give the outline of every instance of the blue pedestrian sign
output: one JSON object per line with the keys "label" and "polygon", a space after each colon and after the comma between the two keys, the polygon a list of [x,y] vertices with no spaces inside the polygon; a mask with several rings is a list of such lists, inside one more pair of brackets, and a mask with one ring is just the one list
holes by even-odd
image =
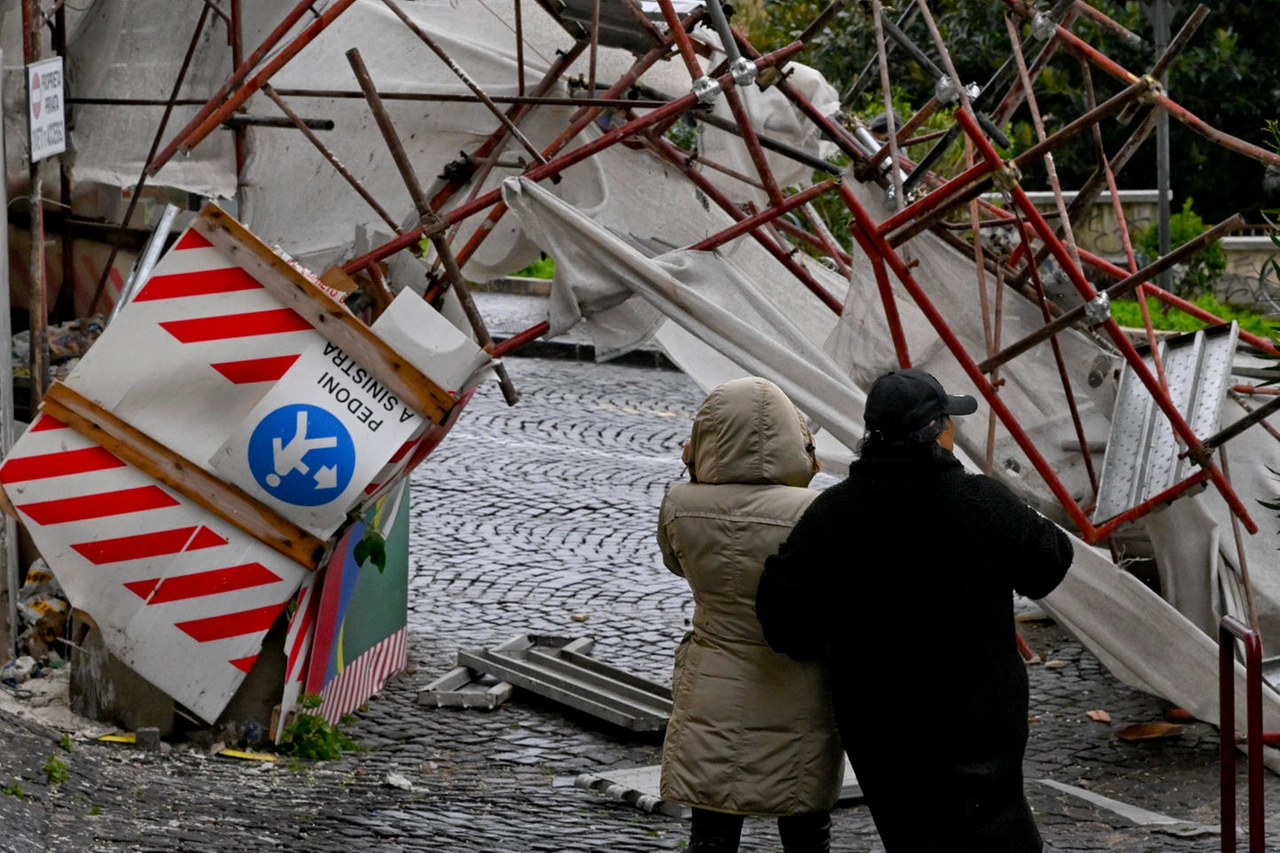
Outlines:
{"label": "blue pedestrian sign", "polygon": [[277,500],[297,506],[318,506],[335,500],[347,487],[355,470],[356,449],[349,431],[339,419],[325,409],[310,404],[293,404],[278,408],[263,417],[250,437],[247,453],[250,470],[258,485]]}

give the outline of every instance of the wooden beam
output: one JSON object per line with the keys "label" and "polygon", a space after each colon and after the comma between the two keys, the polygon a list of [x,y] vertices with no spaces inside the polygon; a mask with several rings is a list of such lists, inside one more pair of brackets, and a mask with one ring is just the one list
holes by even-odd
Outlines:
{"label": "wooden beam", "polygon": [[434,423],[441,424],[456,402],[453,398],[383,341],[348,310],[321,290],[232,217],[210,203],[193,223],[193,228],[258,280],[280,302],[298,313],[329,341],[337,345],[399,397],[401,401]]}
{"label": "wooden beam", "polygon": [[148,436],[60,382],[55,382],[45,397],[43,411],[164,485],[309,570],[317,569],[326,547],[326,543],[299,527],[235,486],[226,483]]}

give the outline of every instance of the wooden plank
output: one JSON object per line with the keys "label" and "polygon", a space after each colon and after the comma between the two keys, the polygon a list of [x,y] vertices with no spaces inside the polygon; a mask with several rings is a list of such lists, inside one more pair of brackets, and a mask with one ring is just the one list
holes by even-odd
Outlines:
{"label": "wooden plank", "polygon": [[254,277],[282,304],[293,309],[329,341],[339,346],[411,408],[436,424],[442,423],[457,401],[382,340],[348,310],[321,290],[232,217],[210,203],[193,223],[194,229]]}
{"label": "wooden plank", "polygon": [[46,395],[43,411],[164,485],[309,570],[315,571],[326,548],[325,542],[292,523],[238,488],[220,480],[60,382],[55,382]]}
{"label": "wooden plank", "polygon": [[22,520],[16,509],[9,498],[2,484],[0,484],[0,513],[7,515],[21,522]]}

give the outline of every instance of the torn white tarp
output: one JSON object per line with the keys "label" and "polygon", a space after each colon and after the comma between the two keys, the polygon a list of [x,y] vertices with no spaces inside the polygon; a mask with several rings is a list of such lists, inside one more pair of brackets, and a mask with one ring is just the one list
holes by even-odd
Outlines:
{"label": "torn white tarp", "polygon": [[857,443],[843,413],[857,406],[857,391],[835,364],[795,326],[794,321],[770,301],[769,294],[744,275],[732,262],[713,252],[673,251],[651,259],[527,179],[511,179],[503,187],[505,203],[518,214],[535,239],[557,258],[557,279],[568,285],[576,281],[591,281],[595,293],[611,281],[616,290],[631,289],[672,320],[752,372],[785,383],[796,404],[845,443]]}

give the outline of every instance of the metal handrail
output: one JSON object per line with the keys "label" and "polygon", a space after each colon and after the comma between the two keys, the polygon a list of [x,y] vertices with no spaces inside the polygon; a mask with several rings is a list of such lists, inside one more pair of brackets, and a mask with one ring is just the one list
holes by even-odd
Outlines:
{"label": "metal handrail", "polygon": [[1228,615],[1221,620],[1219,628],[1220,660],[1220,715],[1219,726],[1221,782],[1221,824],[1223,853],[1236,853],[1235,732],[1235,659],[1233,638],[1244,642],[1246,651],[1246,704],[1248,771],[1249,853],[1264,853],[1265,837],[1265,820],[1263,794],[1263,760],[1262,679],[1261,675],[1262,645],[1260,635],[1235,617]]}

